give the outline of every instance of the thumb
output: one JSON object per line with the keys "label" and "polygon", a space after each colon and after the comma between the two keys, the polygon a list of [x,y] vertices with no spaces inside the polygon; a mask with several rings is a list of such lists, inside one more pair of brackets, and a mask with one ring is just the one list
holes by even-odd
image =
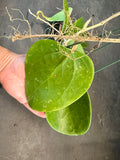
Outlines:
{"label": "thumb", "polygon": [[45,112],[41,112],[37,111],[34,110],[29,107],[28,103],[24,103],[24,106],[33,113],[38,116],[44,118],[46,118]]}

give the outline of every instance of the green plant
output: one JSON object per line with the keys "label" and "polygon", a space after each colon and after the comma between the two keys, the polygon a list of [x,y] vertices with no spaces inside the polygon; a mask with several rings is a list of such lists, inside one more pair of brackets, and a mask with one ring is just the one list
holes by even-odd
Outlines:
{"label": "green plant", "polygon": [[[102,38],[101,36],[88,36],[88,30],[98,27],[104,24],[116,16],[120,15],[120,13],[116,14],[96,25],[89,27],[88,26],[91,20],[91,18],[85,23],[82,17],[77,20],[73,23],[70,16],[73,8],[69,8],[66,0],[63,0],[64,9],[58,13],[51,17],[46,17],[42,11],[38,11],[36,16],[29,10],[30,13],[38,19],[41,20],[51,26],[51,28],[57,32],[57,34],[39,35],[31,35],[31,31],[29,23],[23,16],[23,21],[27,22],[29,29],[29,35],[20,35],[19,33],[15,34],[12,38],[13,41],[20,39],[38,37],[53,37],[55,40],[46,39],[40,40],[34,43],[30,48],[27,54],[25,62],[25,72],[26,76],[25,81],[25,87],[27,99],[30,106],[34,110],[46,112],[46,118],[51,127],[57,131],[64,134],[69,135],[81,135],[85,134],[88,130],[90,126],[91,120],[91,104],[89,95],[88,90],[92,83],[94,76],[94,66],[92,61],[89,56],[85,53],[83,48],[87,47],[86,41],[91,41],[116,42],[120,43],[119,39]],[[40,14],[48,21],[52,22],[57,21],[63,21],[63,26],[58,30],[52,25],[40,18]],[[10,16],[8,9],[7,11],[9,16],[12,21],[15,21]]]}
{"label": "green plant", "polygon": [[[92,83],[94,75],[94,66],[92,61],[84,52],[82,45],[78,44],[76,48],[72,52],[72,49],[67,48],[63,45],[66,43],[67,45],[72,44],[76,41],[70,40],[65,41],[61,40],[57,41],[47,39],[38,41],[32,45],[27,54],[25,62],[25,71],[26,75],[25,84],[26,94],[29,104],[31,108],[38,111],[42,111],[46,112],[46,116],[47,120],[51,127],[55,129],[55,130],[64,134],[71,135],[81,135],[85,133],[88,129],[90,125],[91,119],[91,108],[90,99],[87,91]],[[69,14],[71,13],[69,8],[66,0],[63,1],[64,7],[64,12],[62,11],[58,13],[51,18],[46,17],[43,15],[47,20],[52,21],[64,21],[62,29],[62,34],[67,35],[72,35],[78,32],[78,28],[83,28],[84,24],[83,18],[81,18],[73,24]],[[38,12],[37,17],[38,15],[43,12]]]}

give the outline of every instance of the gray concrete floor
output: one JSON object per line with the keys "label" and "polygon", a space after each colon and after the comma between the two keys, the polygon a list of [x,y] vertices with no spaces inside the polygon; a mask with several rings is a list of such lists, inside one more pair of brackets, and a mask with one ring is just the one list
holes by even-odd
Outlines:
{"label": "gray concrete floor", "polygon": [[[120,64],[117,64],[96,74],[92,85],[89,91],[90,95],[91,95],[93,115],[91,127],[87,134],[83,135],[84,136],[71,137],[57,133],[52,129],[50,128],[45,119],[39,118],[31,113],[23,106],[7,94],[3,88],[0,88],[0,160],[119,160],[120,158]],[[59,10],[55,7],[62,8],[62,1],[56,0],[9,0],[0,0],[0,35],[8,35],[11,31],[9,25],[13,25],[9,20],[5,10],[6,5],[8,9],[13,8],[19,8],[23,13],[29,20],[31,24],[32,28],[32,33],[43,33],[46,26],[41,23],[36,21],[32,16],[28,15],[28,8],[30,8],[35,14],[37,10],[43,10],[46,16],[51,16]],[[116,0],[112,1],[108,0],[69,0],[69,5],[73,7],[74,10],[72,16],[78,18],[82,15],[86,21],[89,17],[87,10],[88,7],[90,13],[95,15],[93,19],[95,23],[99,22],[104,19],[108,17],[114,13],[120,10],[120,0]],[[92,54],[91,56],[95,64],[95,68],[97,69],[116,60],[120,58],[120,45],[116,44],[112,44],[107,47],[99,51]],[[27,52],[30,46],[38,39],[30,40],[17,41],[13,43],[9,40],[1,38],[0,41],[0,45],[1,45],[19,54],[23,54]],[[106,29],[114,29],[120,26],[120,17],[110,22],[106,27]],[[91,43],[88,47],[92,47],[95,44]],[[14,25],[16,26],[19,24],[15,21]],[[25,28],[24,24],[21,30]]]}

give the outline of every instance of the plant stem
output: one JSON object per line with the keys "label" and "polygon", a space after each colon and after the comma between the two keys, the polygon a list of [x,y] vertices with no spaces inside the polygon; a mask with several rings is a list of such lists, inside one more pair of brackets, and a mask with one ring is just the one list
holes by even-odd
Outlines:
{"label": "plant stem", "polygon": [[105,42],[116,43],[120,43],[120,39],[110,38],[103,38],[94,36],[90,37],[76,36],[62,35],[47,34],[35,35],[24,35],[16,34],[16,35],[12,37],[12,41],[15,42],[13,41],[20,40],[30,38],[44,38],[42,37],[47,38],[52,38],[67,39],[73,39],[79,42],[91,41],[96,42]]}
{"label": "plant stem", "polygon": [[[32,13],[30,9],[28,9],[29,13],[37,19],[45,23],[53,29],[60,34],[60,32],[53,26],[48,22],[43,19],[39,17],[39,14],[42,12],[38,11],[37,13],[37,17],[36,15]],[[42,15],[43,15],[43,14],[42,13]]]}
{"label": "plant stem", "polygon": [[117,13],[104,20],[97,24],[84,29],[82,29],[75,35],[78,35],[85,32],[93,29],[104,25],[104,24],[117,17],[120,16],[120,12],[117,12]]}

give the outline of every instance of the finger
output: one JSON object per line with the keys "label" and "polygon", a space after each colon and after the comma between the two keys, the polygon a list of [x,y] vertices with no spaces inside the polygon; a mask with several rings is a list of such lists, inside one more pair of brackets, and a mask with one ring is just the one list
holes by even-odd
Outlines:
{"label": "finger", "polygon": [[34,110],[29,107],[28,103],[25,103],[24,106],[33,113],[38,116],[42,118],[46,118],[45,112],[41,112],[37,111]]}

